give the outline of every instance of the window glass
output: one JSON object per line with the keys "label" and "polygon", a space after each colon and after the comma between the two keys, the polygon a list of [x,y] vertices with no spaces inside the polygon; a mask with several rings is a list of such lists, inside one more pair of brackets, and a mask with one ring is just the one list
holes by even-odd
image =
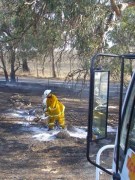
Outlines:
{"label": "window glass", "polygon": [[128,147],[131,147],[135,152],[135,100],[134,102],[134,106],[132,116],[131,124],[129,134]]}
{"label": "window glass", "polygon": [[108,106],[108,96],[109,78],[109,72],[107,71],[95,71],[94,82],[94,95],[93,112],[93,117],[92,130],[93,136],[92,134],[93,140],[94,140],[102,138],[105,138],[107,134],[107,124]]}
{"label": "window glass", "polygon": [[121,134],[121,138],[120,145],[123,151],[125,150],[126,139],[127,135],[129,122],[131,114],[131,113],[133,106],[135,94],[135,85],[134,85],[130,96],[129,99],[129,101],[128,101],[126,110],[123,122],[123,125]]}

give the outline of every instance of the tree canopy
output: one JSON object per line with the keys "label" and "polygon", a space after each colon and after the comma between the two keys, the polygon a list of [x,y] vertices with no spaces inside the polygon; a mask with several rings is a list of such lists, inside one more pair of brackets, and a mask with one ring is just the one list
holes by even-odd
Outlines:
{"label": "tree canopy", "polygon": [[[134,45],[134,39],[135,33],[134,31],[135,1],[123,1],[109,0],[111,1],[103,0],[79,0],[58,0],[16,0],[0,0],[0,15],[1,19],[0,26],[0,39],[2,67],[8,77],[8,72],[6,68],[6,64],[4,63],[5,55],[9,58],[10,66],[10,78],[15,82],[15,73],[20,68],[24,68],[24,70],[31,70],[22,63],[26,63],[34,56],[41,56],[46,57],[50,56],[52,63],[52,76],[57,77],[56,68],[56,64],[62,62],[62,55],[68,44],[70,47],[70,51],[76,51],[78,59],[79,69],[73,72],[69,72],[68,76],[73,76],[80,73],[86,78],[88,73],[91,56],[98,52],[105,52],[110,50],[110,41],[112,45],[111,50],[114,52],[118,53],[118,49],[117,46],[119,46],[119,52],[121,52],[130,51]],[[59,56],[57,60],[55,58],[55,50],[59,48]]]}

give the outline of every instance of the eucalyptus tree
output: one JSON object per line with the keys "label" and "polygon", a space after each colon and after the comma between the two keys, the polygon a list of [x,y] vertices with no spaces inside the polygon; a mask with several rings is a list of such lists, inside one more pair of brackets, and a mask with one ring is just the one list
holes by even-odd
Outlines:
{"label": "eucalyptus tree", "polygon": [[[123,16],[123,14],[126,10],[126,12],[130,12],[131,8],[131,7],[135,6],[135,2],[110,0],[111,1],[107,1],[103,0],[105,1],[78,1],[82,3],[72,2],[75,4],[71,15],[74,14],[74,18],[76,14],[76,19],[73,24],[73,27],[71,31],[71,37],[73,37],[73,47],[77,47],[76,48],[78,52],[81,69],[76,70],[68,74],[68,80],[69,78],[73,79],[73,78],[77,73],[79,77],[81,72],[82,73],[83,73],[85,78],[87,77],[89,66],[90,60],[89,60],[92,55],[96,53],[104,52],[105,51],[109,51],[109,43],[113,41],[111,35],[109,38],[108,34],[115,28],[119,29],[119,37],[116,32],[114,35],[116,35],[116,40],[123,38],[120,36],[123,32],[123,31],[120,26],[121,26],[121,20],[124,24],[126,20]],[[126,31],[126,27],[124,33],[129,35],[131,37],[127,37],[125,41],[132,37],[131,43],[134,39],[134,34],[133,32],[134,26],[133,24],[134,18],[132,13],[132,17],[130,13],[125,16],[127,17],[125,18],[129,18],[131,23],[133,27],[129,34]],[[121,44],[121,49],[124,45],[122,42]],[[128,43],[128,47],[130,47],[129,45]],[[72,17],[68,18],[71,19]],[[120,54],[120,49],[119,52]]]}
{"label": "eucalyptus tree", "polygon": [[61,37],[62,34],[64,30],[63,31],[62,18],[62,13],[63,1],[44,1],[40,0],[42,1],[26,1],[25,4],[26,6],[30,8],[30,9],[38,18],[35,19],[35,27],[36,33],[34,37],[37,42],[37,48],[41,56],[42,54],[45,60],[46,55],[47,56],[49,56],[52,64],[52,76],[55,77],[57,76],[56,71],[56,62],[55,57],[54,50],[61,47],[63,43],[63,39]]}
{"label": "eucalyptus tree", "polygon": [[89,75],[90,57],[97,52],[102,52],[104,48],[106,45],[104,41],[105,24],[107,21],[106,16],[107,18],[109,7],[107,3],[108,1],[101,2],[94,0],[96,1],[86,1],[88,0],[80,1],[79,2],[74,0],[75,1],[65,3],[67,7],[64,11],[65,19],[69,25],[70,29],[69,31],[69,35],[71,40],[71,47],[75,48],[77,50],[78,56],[78,63],[79,65],[78,70],[73,71],[68,74],[68,79],[71,78],[72,80],[73,76],[74,76],[78,78],[83,78],[84,82]]}
{"label": "eucalyptus tree", "polygon": [[0,3],[1,9],[0,7],[1,22],[0,27],[1,37],[0,42],[4,48],[7,53],[9,54],[10,70],[10,76],[11,82],[15,82],[16,81],[15,76],[16,71],[19,69],[20,65],[20,63],[16,61],[16,53],[18,48],[18,44],[19,44],[22,38],[26,32],[33,24],[33,19],[29,10],[29,8],[24,7],[24,3],[22,0],[16,1],[14,0],[10,1],[6,0],[6,1],[1,0],[1,5]]}
{"label": "eucalyptus tree", "polygon": [[[107,33],[110,27],[114,29],[113,24],[117,23],[116,18],[120,18],[124,10],[129,7],[134,6],[134,3],[120,2],[113,0],[108,1],[106,0],[99,1],[95,0],[87,1],[89,0],[79,0],[81,1],[73,0],[61,0],[57,1],[53,0],[52,1],[46,0],[10,0],[1,0],[1,4],[0,14],[2,18],[0,27],[0,31],[3,35],[1,37],[0,41],[4,47],[8,44],[8,48],[7,52],[10,53],[11,71],[11,79],[15,82],[15,73],[20,66],[20,61],[15,68],[16,62],[16,54],[19,50],[19,48],[22,48],[21,52],[23,52],[23,58],[28,49],[33,47],[37,49],[37,54],[43,55],[45,57],[49,55],[52,63],[52,76],[56,78],[56,64],[54,56],[54,50],[58,48],[62,50],[57,61],[61,63],[61,55],[65,48],[65,46],[69,41],[72,50],[76,50],[77,54],[79,67],[78,70],[69,73],[69,77],[73,77],[73,76],[78,74],[78,77],[86,78],[89,72],[90,57],[94,54],[98,52],[103,52],[107,47]],[[33,33],[33,43],[31,37]],[[26,59],[22,61],[26,63]]]}
{"label": "eucalyptus tree", "polygon": [[[68,73],[71,78],[78,74],[77,78],[83,76],[84,80],[87,76],[89,71],[89,62],[90,64],[89,58],[97,52],[103,52],[107,47],[106,34],[111,26],[112,29],[112,21],[114,20],[114,16],[120,17],[122,12],[124,8],[126,8],[132,4],[130,3],[118,3],[114,0],[111,0],[109,3],[107,0],[101,1],[91,0],[93,1],[83,0],[79,1],[75,0],[70,1],[45,1],[39,0],[41,1],[32,0],[34,1],[27,1],[24,3],[32,9],[34,13],[40,15],[40,28],[47,29],[44,33],[45,37],[44,39],[47,43],[46,49],[50,52],[52,63],[52,67],[53,77],[56,77],[54,61],[54,49],[60,47],[60,48],[66,44],[67,39],[69,39],[72,50],[77,50],[79,67],[78,70]],[[39,18],[35,20],[36,28],[40,33],[41,31],[37,28],[38,20]],[[64,39],[61,38],[61,34],[66,33]]]}
{"label": "eucalyptus tree", "polygon": [[[16,81],[15,76],[16,71],[21,67],[21,63],[19,59],[17,58],[18,54],[22,59],[23,57],[23,65],[25,64],[26,66],[26,59],[24,59],[24,53],[27,58],[30,49],[33,47],[31,39],[31,36],[36,34],[38,23],[38,22],[40,18],[39,14],[34,11],[28,6],[26,6],[24,1],[22,0],[17,0],[19,1],[14,0],[8,1],[10,0],[1,0],[0,7],[0,14],[2,18],[0,26],[1,39],[0,40],[1,45],[4,47],[5,51],[9,54],[10,72],[10,76],[11,82],[15,82]],[[27,69],[28,71],[28,67],[25,66],[25,70]]]}
{"label": "eucalyptus tree", "polygon": [[2,68],[4,73],[6,82],[9,82],[9,78],[7,69],[6,62],[5,63],[4,56],[5,56],[4,53],[5,55],[4,50],[1,44],[0,45],[0,57],[2,66],[0,66],[0,68]]}
{"label": "eucalyptus tree", "polygon": [[[109,51],[110,51],[117,54],[131,53],[135,52],[134,42],[135,38],[135,30],[134,32],[135,26],[134,20],[135,18],[135,8],[133,7],[129,9],[131,10],[127,9],[124,11],[120,21],[119,22],[114,28],[112,31],[108,32],[108,39],[112,42],[112,46]],[[129,60],[129,62],[126,62],[125,74],[130,75],[128,74],[132,75],[133,68],[132,61]],[[115,76],[113,77],[118,77],[119,66],[118,62],[112,62],[111,68],[112,68],[114,72],[117,72]]]}

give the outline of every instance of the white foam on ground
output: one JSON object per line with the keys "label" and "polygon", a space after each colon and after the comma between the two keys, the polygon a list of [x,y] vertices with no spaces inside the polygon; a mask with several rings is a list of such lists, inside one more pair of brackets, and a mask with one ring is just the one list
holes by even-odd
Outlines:
{"label": "white foam on ground", "polygon": [[[59,130],[47,131],[46,129],[42,130],[44,129],[41,130],[45,132],[39,132],[39,134],[33,135],[33,139],[34,137],[36,140],[43,141],[51,141],[56,139],[56,135],[61,131]],[[72,131],[67,130],[67,131],[71,137],[83,139],[86,139],[87,135],[87,133],[86,128],[80,127],[82,128],[78,127],[75,127],[74,130],[74,132]],[[116,132],[116,129],[112,128],[111,126],[107,126],[107,131],[110,132]],[[34,132],[35,131],[36,134],[38,131],[39,130],[35,128]]]}
{"label": "white foam on ground", "polygon": [[[8,112],[8,114],[7,112],[8,116],[12,116],[16,118],[26,119],[24,120],[28,121],[35,121],[33,120],[37,117],[33,115],[29,115],[29,112],[28,111],[20,110],[15,110],[12,112]],[[45,120],[49,117],[45,117],[45,115],[43,115],[39,118],[41,118],[41,120]],[[20,125],[21,123],[24,124],[23,120],[22,122],[18,122]]]}
{"label": "white foam on ground", "polygon": [[17,124],[20,124],[24,126],[29,126],[30,124],[31,123],[27,122],[18,121]]}
{"label": "white foam on ground", "polygon": [[33,116],[28,116],[24,117],[27,121],[32,121],[37,117]]}
{"label": "white foam on ground", "polygon": [[[27,121],[32,121],[37,117],[33,116],[30,116],[26,114],[23,114],[23,111],[21,115],[21,113],[13,112],[15,113],[8,113],[8,116],[11,116],[17,118],[25,119]],[[21,123],[19,122],[18,122],[19,124]],[[23,122],[22,123],[23,125]]]}
{"label": "white foam on ground", "polygon": [[[56,139],[56,135],[60,132],[59,128],[58,130],[54,130],[50,131],[44,130],[45,132],[40,133],[33,136],[33,138],[37,139],[35,140],[44,141],[50,141]],[[83,129],[75,127],[75,130],[76,131],[72,132],[68,130],[67,131],[71,137],[80,138],[82,139],[83,138],[85,139],[87,135],[87,133],[85,129]]]}
{"label": "white foam on ground", "polygon": [[33,138],[37,139],[35,140],[44,141],[51,141],[55,139],[56,139],[56,138],[55,134],[56,136],[60,131],[61,130],[56,130],[48,131],[47,129],[45,130],[44,128],[44,132],[40,132],[39,134],[33,135]]}
{"label": "white foam on ground", "polygon": [[[42,128],[31,126],[30,125],[31,121],[32,121],[37,117],[33,116],[29,116],[25,111],[18,110],[13,113],[7,113],[11,115],[11,116],[23,118],[27,121],[29,122],[19,121],[18,124],[22,124],[23,125],[22,129],[22,131],[24,127],[24,131],[32,132],[34,135],[32,137],[39,141],[51,141],[56,139],[56,135],[61,131],[58,129],[52,131],[48,131],[47,128]],[[74,129],[72,130],[67,130],[67,132],[70,136],[75,138],[86,139],[87,135],[87,127],[83,127],[82,126],[78,127],[74,127]],[[107,132],[116,132],[116,129],[110,126],[107,126]],[[40,117],[42,118],[40,119],[46,119],[47,117],[46,118],[44,115]]]}
{"label": "white foam on ground", "polygon": [[46,132],[47,133],[41,133],[33,136],[33,138],[37,139],[35,140],[44,141],[51,141],[57,138],[56,137],[55,135],[59,132],[52,134],[50,134]]}
{"label": "white foam on ground", "polygon": [[68,131],[68,132],[70,135],[72,137],[84,139],[87,137],[87,133],[86,130],[81,128],[75,127],[75,131],[74,132]]}
{"label": "white foam on ground", "polygon": [[14,110],[14,112],[19,113],[17,114],[24,115],[24,114],[27,115],[28,113],[28,111],[20,110]]}
{"label": "white foam on ground", "polygon": [[51,141],[55,139],[56,137],[52,135],[45,133],[47,134],[42,133],[44,134],[34,135],[33,137],[38,140],[41,141]]}
{"label": "white foam on ground", "polygon": [[8,113],[8,115],[19,118],[22,118],[23,116],[21,114],[15,113]]}

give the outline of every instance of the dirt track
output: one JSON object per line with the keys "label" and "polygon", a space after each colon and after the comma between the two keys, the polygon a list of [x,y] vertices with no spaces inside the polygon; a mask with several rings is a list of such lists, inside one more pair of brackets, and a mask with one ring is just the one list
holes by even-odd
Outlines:
{"label": "dirt track", "polygon": [[22,125],[15,125],[7,124],[5,125],[1,124],[0,133],[5,136],[1,140],[1,146],[0,150],[1,154],[1,158],[0,173],[1,179],[59,179],[87,179],[92,178],[92,174],[88,174],[91,172],[90,166],[86,160],[85,154],[86,148],[85,142],[77,140],[71,138],[67,140],[63,139],[58,139],[54,141],[50,142],[42,142],[36,141],[31,139],[31,133],[25,132],[20,131]]}

